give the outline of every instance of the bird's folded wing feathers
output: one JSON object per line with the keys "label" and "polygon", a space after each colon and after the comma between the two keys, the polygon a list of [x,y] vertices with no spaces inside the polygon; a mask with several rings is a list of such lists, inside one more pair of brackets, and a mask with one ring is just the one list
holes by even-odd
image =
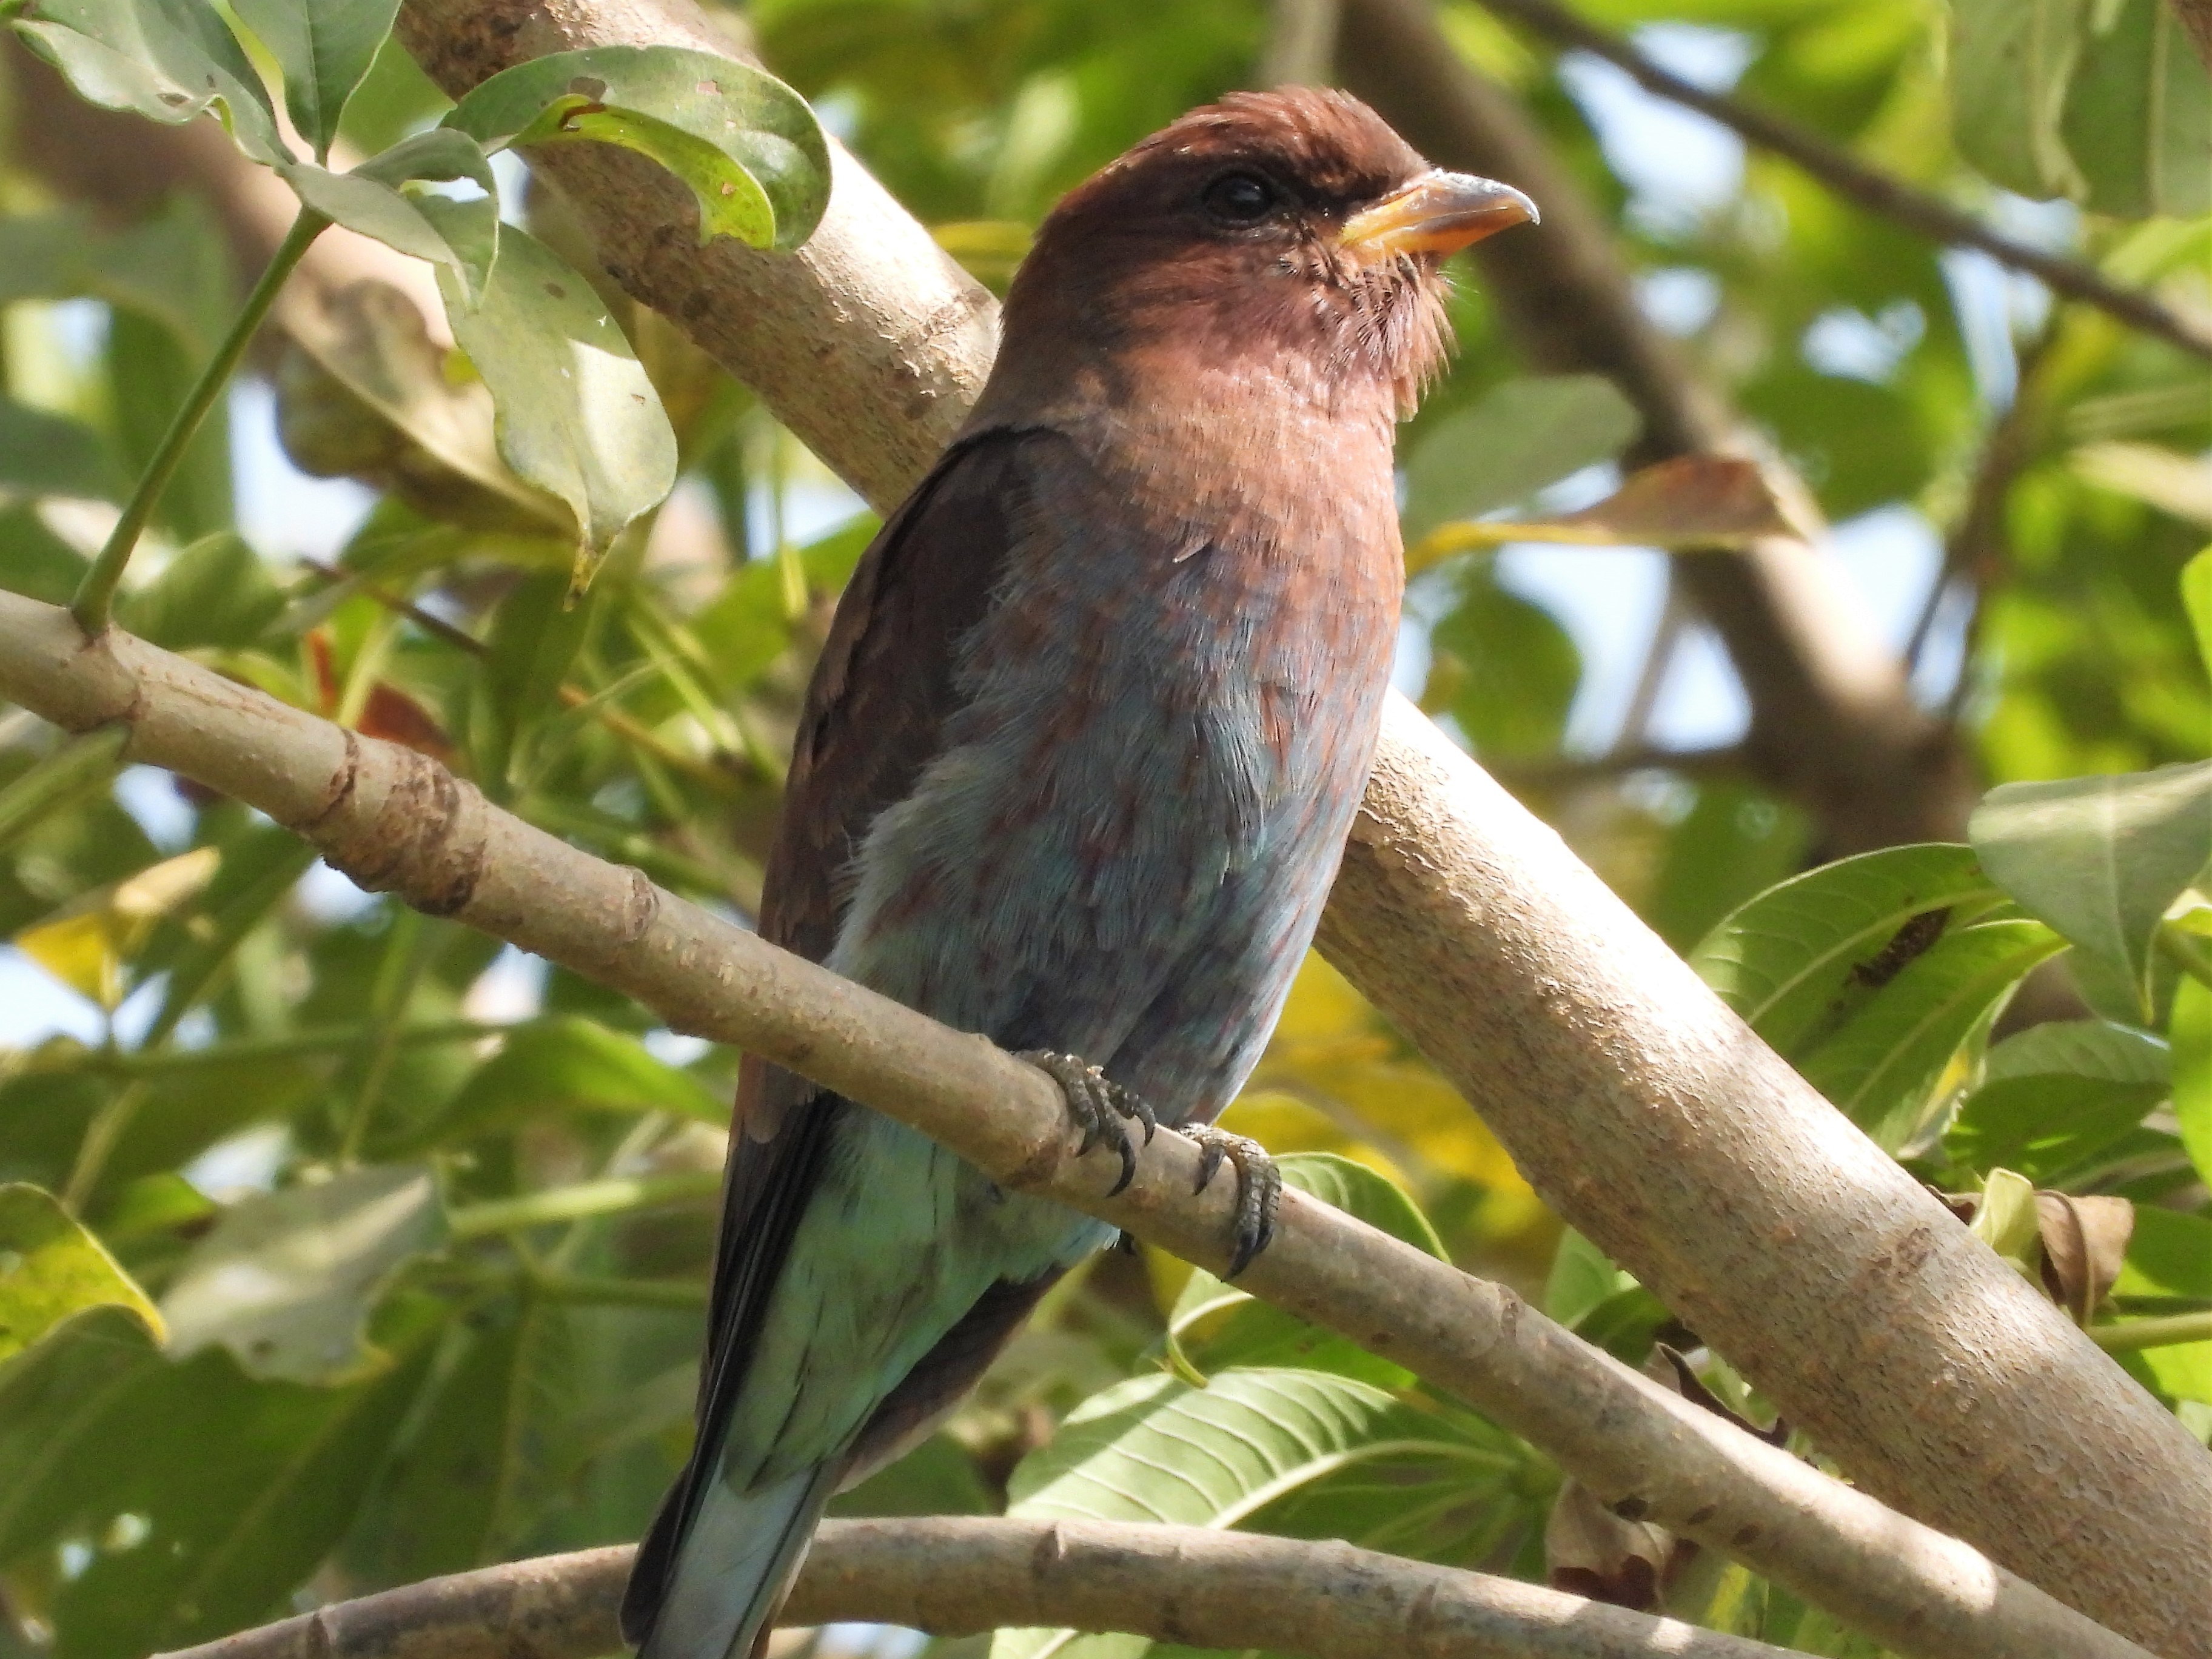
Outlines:
{"label": "bird's folded wing feathers", "polygon": [[[905,795],[940,746],[940,732],[954,706],[956,645],[983,616],[1013,538],[1030,439],[997,429],[969,435],[953,447],[880,532],[856,567],[817,664],[802,712],[777,840],[767,867],[758,931],[768,940],[818,962],[834,944],[844,876],[872,818]],[[817,1175],[830,1117],[814,1084],[749,1056],[744,1062],[726,1174],[720,1232],[698,1409],[700,1445],[641,1548],[623,1605],[623,1628],[634,1638],[650,1625],[715,1457],[713,1433],[727,1418],[763,1312]]]}

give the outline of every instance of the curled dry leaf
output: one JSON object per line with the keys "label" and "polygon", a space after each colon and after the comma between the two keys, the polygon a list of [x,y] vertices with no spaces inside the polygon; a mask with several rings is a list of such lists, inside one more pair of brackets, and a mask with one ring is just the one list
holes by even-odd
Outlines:
{"label": "curled dry leaf", "polygon": [[2036,1201],[2042,1249],[2041,1279],[2046,1291],[2078,1324],[2086,1326],[2118,1279],[2134,1229],[2134,1206],[2127,1198],[2112,1195],[2075,1196],[2057,1192],[2038,1192]]}
{"label": "curled dry leaf", "polygon": [[1651,1523],[1626,1519],[1607,1508],[1581,1482],[1569,1479],[1562,1485],[1547,1522],[1544,1540],[1548,1583],[1562,1591],[1639,1611],[1658,1608],[1664,1583],[1697,1547]]}
{"label": "curled dry leaf", "polygon": [[1519,542],[1642,546],[1685,550],[1704,547],[1739,547],[1761,538],[1798,533],[1760,469],[1752,460],[1692,454],[1660,462],[1632,474],[1614,494],[1590,507],[1553,518],[1528,520],[1468,520],[1449,523],[1424,536],[1407,555],[1409,573],[1457,552]]}
{"label": "curled dry leaf", "polygon": [[[2136,1224],[2133,1202],[2118,1195],[2076,1195],[2042,1189],[2033,1194],[2034,1235],[2021,1261],[2012,1250],[1996,1246],[2079,1324],[2087,1326],[2118,1279]],[[1937,1194],[1944,1204],[1962,1222],[1974,1226],[1984,1207],[1983,1194]],[[1996,1170],[1989,1177],[1989,1187],[2004,1194],[2026,1183],[2010,1171]]]}
{"label": "curled dry leaf", "polygon": [[479,380],[456,380],[447,374],[446,349],[431,338],[421,309],[396,287],[372,280],[353,283],[311,304],[301,304],[287,319],[291,343],[277,372],[280,436],[289,455],[305,471],[319,476],[349,476],[392,493],[433,520],[483,530],[565,533],[569,516],[559,502],[516,477],[498,454],[491,396]]}

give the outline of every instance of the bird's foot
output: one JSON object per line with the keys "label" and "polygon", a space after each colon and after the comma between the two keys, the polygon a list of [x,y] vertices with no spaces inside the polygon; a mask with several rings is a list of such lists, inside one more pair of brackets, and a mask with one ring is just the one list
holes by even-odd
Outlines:
{"label": "bird's foot", "polygon": [[1107,1078],[1100,1068],[1073,1055],[1042,1050],[1021,1051],[1014,1055],[1042,1072],[1060,1086],[1071,1114],[1084,1132],[1079,1155],[1087,1153],[1103,1139],[1119,1152],[1122,1173],[1109,1195],[1118,1194],[1130,1184],[1136,1170],[1136,1154],[1127,1125],[1131,1121],[1142,1126],[1145,1143],[1149,1144],[1158,1127],[1153,1112],[1139,1096]]}
{"label": "bird's foot", "polygon": [[1199,1144],[1203,1152],[1194,1191],[1203,1192],[1225,1159],[1236,1169],[1237,1184],[1231,1265],[1224,1279],[1234,1279],[1272,1240],[1283,1184],[1281,1176],[1272,1158],[1258,1142],[1210,1125],[1182,1126],[1181,1132]]}

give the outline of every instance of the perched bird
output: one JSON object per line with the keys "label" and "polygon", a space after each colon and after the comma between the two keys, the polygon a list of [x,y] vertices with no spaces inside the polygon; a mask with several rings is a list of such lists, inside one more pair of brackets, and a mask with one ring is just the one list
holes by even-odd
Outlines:
{"label": "perched bird", "polygon": [[[1237,1164],[1240,1262],[1265,1242],[1274,1188],[1262,1153],[1207,1127],[1255,1064],[1314,931],[1370,765],[1397,629],[1402,574],[1392,435],[1446,351],[1440,258],[1536,210],[1505,185],[1432,170],[1370,109],[1340,93],[1296,89],[1234,95],[1174,122],[1073,191],[1046,220],[1006,302],[1002,349],[972,418],[869,548],[842,599],[805,706],[759,922],[763,935],[932,1016],[1024,1052],[1058,1080],[1086,1132],[1128,1148],[1128,1121],[1181,1127]],[[1112,1236],[1106,1225],[1048,1201],[1012,1194],[910,1128],[750,1060],[738,1092],[693,1455],[641,1548],[623,1607],[623,1630],[649,1659],[749,1659],[773,1620],[827,1498],[924,1437],[964,1395],[1055,1278]]]}

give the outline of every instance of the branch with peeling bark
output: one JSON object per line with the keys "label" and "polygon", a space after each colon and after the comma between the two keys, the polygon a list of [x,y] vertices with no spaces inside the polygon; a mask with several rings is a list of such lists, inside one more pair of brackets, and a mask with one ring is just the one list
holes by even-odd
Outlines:
{"label": "branch with peeling bark", "polygon": [[[1524,1583],[1405,1560],[1348,1546],[1152,1524],[962,1518],[830,1522],[823,1523],[782,1616],[787,1626],[868,1620],[955,1637],[1006,1626],[1132,1632],[1182,1644],[1338,1659],[1780,1659],[1783,1649],[1590,1601]],[[185,1650],[164,1659],[588,1659],[621,1649],[615,1610],[633,1551],[618,1547],[508,1564],[362,1598]]]}
{"label": "branch with peeling bark", "polygon": [[[74,732],[118,723],[128,731],[125,759],[167,768],[258,809],[309,840],[356,883],[503,939],[636,999],[672,1029],[739,1046],[912,1125],[1012,1189],[1060,1200],[1217,1272],[1225,1271],[1233,1182],[1196,1191],[1199,1147],[1169,1132],[1142,1149],[1127,1189],[1109,1197],[1120,1163],[1107,1147],[1085,1154],[1055,1085],[981,1038],[957,1032],[836,975],[511,817],[425,755],[344,730],[114,629],[87,642],[64,610],[0,592],[0,693]],[[1912,1521],[1664,1389],[1566,1332],[1501,1286],[1475,1279],[1304,1194],[1285,1193],[1274,1241],[1243,1275],[1250,1291],[1395,1361],[1534,1442],[1615,1510],[1660,1524],[1754,1568],[1909,1659],[1995,1659],[2030,1651],[2142,1659],[2144,1651],[1955,1540]]]}
{"label": "branch with peeling bark", "polygon": [[1978,249],[2013,269],[2034,276],[2063,297],[2087,304],[2135,328],[2200,357],[2212,358],[2212,331],[2200,319],[2177,313],[2152,295],[2117,283],[2084,261],[2046,252],[2002,233],[1948,202],[1871,167],[1802,127],[1727,94],[1712,93],[1654,63],[1621,37],[1583,19],[1554,0],[1481,0],[1486,9],[1523,25],[1555,46],[1585,51],[1619,67],[1648,90],[1711,118],[1757,146],[1788,160],[1843,198],[1938,243]]}
{"label": "branch with peeling bark", "polygon": [[[1697,1326],[1873,1492],[1978,1543],[2075,1604],[2182,1659],[2212,1656],[2212,1571],[2195,1541],[2212,1534],[2212,1486],[2203,1447],[1753,1037],[1562,844],[1399,699],[1323,932],[1324,950],[1489,1120],[1548,1202]],[[918,227],[848,158],[824,227],[796,259],[695,244],[685,192],[625,154],[570,145],[546,165],[631,295],[674,318],[872,501],[888,507],[916,481],[981,385],[991,310]],[[1767,650],[1785,686],[1766,738],[1817,752],[1884,729],[1885,767],[1844,769],[1863,793],[1931,760],[1893,659],[1848,620],[1808,549],[1766,544],[1699,594],[1714,614],[1736,617],[1739,660]],[[1500,296],[1534,313],[1560,354],[1607,352],[1676,449],[1719,446],[1727,422],[1639,319],[1595,221]],[[522,57],[580,46],[695,38],[698,20],[679,0],[408,0],[402,36],[435,79],[457,92]],[[1349,0],[1346,28],[1363,27],[1376,75],[1465,74],[1414,0]],[[1579,296],[1618,297],[1577,340]],[[1718,569],[1729,556],[1699,555],[1686,571]],[[1437,159],[1472,163],[1415,130]],[[1800,702],[1824,711],[1788,731]],[[1901,706],[1917,724],[1883,726]]]}

